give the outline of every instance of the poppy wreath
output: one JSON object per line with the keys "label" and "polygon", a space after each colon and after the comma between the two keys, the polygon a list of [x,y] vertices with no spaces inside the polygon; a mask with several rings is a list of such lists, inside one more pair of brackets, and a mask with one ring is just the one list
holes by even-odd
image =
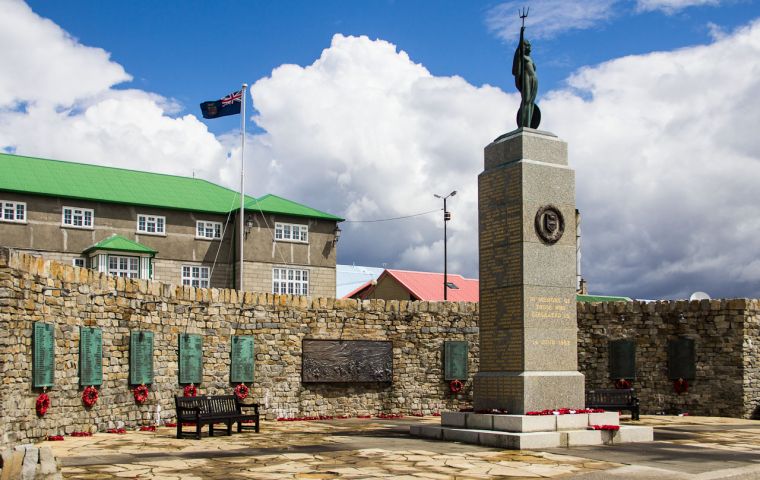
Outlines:
{"label": "poppy wreath", "polygon": [[184,397],[193,397],[197,396],[197,388],[194,384],[190,384],[185,386],[184,389]]}
{"label": "poppy wreath", "polygon": [[459,393],[463,388],[463,384],[461,380],[455,379],[450,382],[449,387],[451,392],[454,393]]}
{"label": "poppy wreath", "polygon": [[624,378],[619,378],[621,379],[616,380],[614,385],[616,389],[629,389],[632,387],[632,383],[628,380]]}
{"label": "poppy wreath", "polygon": [[674,381],[674,391],[678,394],[684,393],[688,392],[689,386],[688,382],[686,379],[680,378]]}
{"label": "poppy wreath", "polygon": [[135,401],[139,404],[143,404],[147,400],[149,391],[147,385],[142,384],[137,386],[133,391]]}
{"label": "poppy wreath", "polygon": [[50,398],[46,393],[42,393],[37,397],[35,406],[37,415],[41,416],[41,417],[45,415],[47,411],[50,406]]}
{"label": "poppy wreath", "polygon": [[82,401],[85,407],[89,408],[93,407],[98,400],[99,396],[98,390],[93,386],[89,386],[84,389],[82,396]]}
{"label": "poppy wreath", "polygon": [[249,389],[245,384],[241,383],[235,387],[234,392],[235,396],[240,400],[246,399],[249,393]]}

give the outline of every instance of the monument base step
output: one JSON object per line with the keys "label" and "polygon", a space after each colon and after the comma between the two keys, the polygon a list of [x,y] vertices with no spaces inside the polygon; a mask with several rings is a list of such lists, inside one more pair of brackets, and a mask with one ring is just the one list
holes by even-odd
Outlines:
{"label": "monument base step", "polygon": [[551,415],[523,415],[501,414],[485,414],[469,412],[442,412],[441,426],[456,428],[461,428],[481,430],[493,430],[517,433],[544,432],[553,432],[571,430],[580,430],[593,425],[619,425],[619,414],[615,412]]}
{"label": "monument base step", "polygon": [[653,428],[644,426],[634,426],[622,425],[618,431],[584,429],[559,431],[523,432],[510,432],[486,429],[472,429],[433,425],[411,425],[410,434],[416,437],[448,441],[452,441],[506,449],[517,449],[521,450],[596,445],[613,445],[625,443],[648,442],[653,441]]}

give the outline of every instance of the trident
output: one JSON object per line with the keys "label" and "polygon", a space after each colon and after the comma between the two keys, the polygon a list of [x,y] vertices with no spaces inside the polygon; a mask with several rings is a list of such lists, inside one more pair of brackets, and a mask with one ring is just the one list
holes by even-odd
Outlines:
{"label": "trident", "polygon": [[525,22],[525,18],[527,18],[529,14],[529,7],[527,7],[527,9],[523,7],[521,10],[518,10],[519,15],[522,20],[522,26],[524,29]]}

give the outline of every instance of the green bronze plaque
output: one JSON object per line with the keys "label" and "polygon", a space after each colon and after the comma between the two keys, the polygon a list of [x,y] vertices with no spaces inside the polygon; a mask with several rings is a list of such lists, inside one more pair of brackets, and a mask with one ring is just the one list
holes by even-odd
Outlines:
{"label": "green bronze plaque", "polygon": [[230,383],[249,383],[254,381],[254,340],[252,336],[241,336],[237,335],[232,337],[231,348],[231,360]]}
{"label": "green bronze plaque", "polygon": [[80,381],[80,385],[87,386],[102,385],[103,381],[102,368],[102,333],[101,329],[89,327],[80,327],[79,371]]}
{"label": "green bronze plaque", "polygon": [[609,341],[609,371],[610,379],[615,380],[623,379],[630,380],[635,380],[635,341],[627,339]]}
{"label": "green bronze plaque", "polygon": [[200,384],[202,380],[202,336],[197,334],[179,334],[179,384]]}
{"label": "green bronze plaque", "polygon": [[688,380],[694,379],[696,375],[695,354],[695,347],[694,340],[686,337],[678,337],[680,338],[668,341],[668,376],[670,380],[677,380],[681,378]]}
{"label": "green bronze plaque", "polygon": [[41,322],[35,322],[33,329],[33,387],[37,388],[46,387],[50,387],[54,385],[55,358],[55,348],[54,325]]}
{"label": "green bronze plaque", "polygon": [[468,343],[465,341],[444,341],[444,378],[447,382],[456,379],[465,381],[468,377]]}
{"label": "green bronze plaque", "polygon": [[149,331],[130,331],[130,370],[129,383],[132,385],[151,384],[153,380],[153,332]]}

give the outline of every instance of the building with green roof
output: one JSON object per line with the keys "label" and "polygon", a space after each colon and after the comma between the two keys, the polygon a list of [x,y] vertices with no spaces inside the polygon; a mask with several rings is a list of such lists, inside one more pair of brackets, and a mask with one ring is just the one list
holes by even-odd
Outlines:
{"label": "building with green roof", "polygon": [[[238,231],[240,208],[240,193],[202,179],[0,153],[0,245],[116,275],[140,278],[151,278],[170,283],[224,288],[239,287],[236,281],[239,258]],[[276,195],[268,194],[258,198],[246,196],[244,212],[244,290],[334,297],[336,253],[339,217]]]}

